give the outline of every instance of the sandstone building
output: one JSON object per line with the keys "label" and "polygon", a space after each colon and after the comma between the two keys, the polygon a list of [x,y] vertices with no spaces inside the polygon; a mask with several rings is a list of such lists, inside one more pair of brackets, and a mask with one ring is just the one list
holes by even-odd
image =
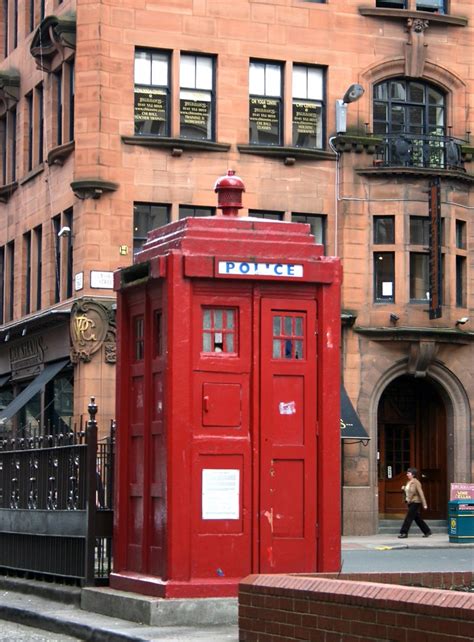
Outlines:
{"label": "sandstone building", "polygon": [[[359,432],[351,439],[348,419],[343,426],[343,513],[345,534],[377,533],[380,518],[401,513],[400,487],[407,465],[420,467],[428,497],[428,518],[446,518],[449,482],[473,482],[474,318],[473,146],[470,141],[474,102],[473,36],[474,4],[469,0],[105,0],[3,0],[0,21],[0,421],[4,431],[32,431],[46,424],[56,431],[84,417],[91,394],[97,399],[102,427],[114,416],[115,338],[113,271],[132,262],[149,229],[182,218],[215,213],[214,181],[232,167],[246,183],[243,215],[307,222],[327,254],[341,256],[344,272],[342,300],[342,383],[370,439]],[[347,89],[355,83],[359,88],[342,104]]]}

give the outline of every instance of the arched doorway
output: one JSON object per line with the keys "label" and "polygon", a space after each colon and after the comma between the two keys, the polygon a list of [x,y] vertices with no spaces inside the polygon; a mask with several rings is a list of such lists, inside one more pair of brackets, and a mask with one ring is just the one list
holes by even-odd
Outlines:
{"label": "arched doorway", "polygon": [[404,375],[391,382],[382,394],[378,409],[378,465],[379,511],[381,517],[389,518],[403,514],[405,509],[401,489],[406,480],[406,468],[415,467],[419,470],[428,505],[426,517],[432,519],[442,519],[446,517],[447,495],[446,424],[446,410],[443,400],[430,380]]}

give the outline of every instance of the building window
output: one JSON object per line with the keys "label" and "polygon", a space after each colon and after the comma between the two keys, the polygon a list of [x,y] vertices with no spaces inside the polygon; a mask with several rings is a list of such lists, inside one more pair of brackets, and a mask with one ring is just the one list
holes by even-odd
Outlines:
{"label": "building window", "polygon": [[421,11],[425,11],[441,13],[446,13],[446,0],[376,0],[376,7],[383,8],[408,9]]}
{"label": "building window", "polygon": [[374,238],[373,240],[374,244],[395,244],[395,237],[394,216],[374,216],[374,224],[373,228],[374,232]]}
{"label": "building window", "polygon": [[56,143],[59,147],[63,142],[63,81],[62,68],[54,73],[54,91],[56,110]]}
{"label": "building window", "polygon": [[203,335],[202,351],[205,353],[237,353],[237,348],[236,309],[204,308],[202,321]]}
{"label": "building window", "polygon": [[456,307],[466,307],[466,257],[457,255],[456,258]]}
{"label": "building window", "polygon": [[31,232],[28,232],[23,235],[24,259],[24,284],[25,288],[24,293],[24,313],[28,315],[31,311],[31,286],[32,264],[32,243]]}
{"label": "building window", "polygon": [[429,300],[429,253],[410,252],[410,301],[422,301]]}
{"label": "building window", "polygon": [[459,220],[455,220],[455,244],[457,252],[455,259],[456,298],[456,307],[466,307],[466,287],[467,265],[467,226],[465,221]]}
{"label": "building window", "polygon": [[415,217],[411,216],[410,219],[410,243],[413,245],[418,245],[428,247],[430,242],[430,219],[427,217]]}
{"label": "building window", "polygon": [[64,128],[68,135],[68,141],[74,141],[74,121],[75,99],[75,66],[74,59],[65,64],[67,85],[65,88],[65,95],[67,92],[68,99],[64,113],[65,117]]}
{"label": "building window", "polygon": [[4,324],[4,316],[5,294],[5,289],[6,284],[5,279],[5,275],[6,271],[5,267],[5,248],[3,245],[0,249],[0,325]]}
{"label": "building window", "polygon": [[27,171],[31,171],[33,167],[33,95],[31,91],[30,93],[25,96],[26,104],[26,113],[27,145]]}
{"label": "building window", "polygon": [[180,58],[180,136],[184,138],[214,140],[214,59],[210,57],[186,54],[182,54]]}
{"label": "building window", "polygon": [[40,225],[34,229],[34,244],[35,258],[34,256],[36,286],[35,299],[35,309],[40,311],[42,302],[42,247],[43,243],[42,238],[42,226]]}
{"label": "building window", "polygon": [[466,250],[466,221],[456,220],[456,248]]}
{"label": "building window", "polygon": [[54,295],[54,302],[56,303],[60,301],[61,284],[61,238],[58,236],[61,229],[61,216],[57,215],[52,219],[53,233],[53,238],[52,242],[53,246],[54,254],[55,282]]}
{"label": "building window", "polygon": [[142,135],[169,136],[170,126],[170,75],[169,71],[170,65],[170,57],[168,53],[164,52],[136,49],[135,54],[135,72],[134,107],[135,134]]}
{"label": "building window", "polygon": [[66,299],[72,297],[73,291],[73,209],[71,208],[64,212],[63,217],[63,227],[69,228],[69,232],[64,238],[66,249],[66,264],[65,269],[66,273],[65,284],[65,292],[63,293]]}
{"label": "building window", "polygon": [[26,4],[28,12],[27,19],[28,28],[29,32],[33,31],[35,23],[35,0],[27,0]]}
{"label": "building window", "polygon": [[9,19],[8,0],[3,0],[2,5],[2,23],[0,27],[2,29],[2,33],[3,47],[2,45],[3,56],[5,59],[8,55],[9,51],[9,40],[8,36],[9,26]]}
{"label": "building window", "polygon": [[133,233],[133,248],[134,254],[139,251],[147,240],[147,233],[152,230],[161,227],[169,222],[170,218],[170,210],[169,205],[154,204],[146,203],[134,203],[134,210]]}
{"label": "building window", "polygon": [[44,145],[44,101],[43,86],[41,82],[35,89],[35,97],[36,103],[34,107],[36,114],[35,120],[37,141],[36,139],[36,158],[37,164],[43,163]]}
{"label": "building window", "polygon": [[282,65],[274,62],[268,62],[250,61],[249,73],[249,140],[251,144],[270,145],[281,145],[283,140],[282,121]]}
{"label": "building window", "polygon": [[272,340],[273,344],[272,351],[272,355],[273,359],[304,359],[304,331],[305,319],[302,315],[286,313],[284,316],[279,314],[273,316],[273,336]]}
{"label": "building window", "polygon": [[306,223],[310,225],[311,233],[315,238],[315,242],[323,246],[326,254],[326,240],[327,218],[325,215],[309,214],[302,214],[292,213],[292,221]]}
{"label": "building window", "polygon": [[190,217],[210,217],[215,215],[215,208],[211,207],[196,207],[184,205],[179,205],[179,219]]}
{"label": "building window", "polygon": [[[446,159],[446,151],[454,144],[445,138],[445,95],[431,85],[417,81],[400,78],[378,83],[374,88],[373,119],[374,134],[385,138],[384,159],[388,165],[445,168],[447,164]],[[449,165],[456,162],[451,159]]]}
{"label": "building window", "polygon": [[374,298],[375,302],[391,303],[395,302],[395,273],[394,252],[374,252]]}
{"label": "building window", "polygon": [[323,107],[324,73],[321,68],[298,65],[294,65],[292,82],[293,104],[292,124],[293,130],[293,145],[298,147],[323,148]]}
{"label": "building window", "polygon": [[276,211],[258,210],[249,210],[249,216],[254,217],[271,220],[277,220],[281,221],[284,217],[284,213]]}
{"label": "building window", "polygon": [[13,26],[13,48],[15,49],[18,45],[18,28],[19,24],[18,17],[18,0],[13,0],[13,14],[14,12],[13,20],[14,18]]}
{"label": "building window", "polygon": [[15,242],[12,241],[7,244],[6,269],[5,282],[6,280],[6,290],[5,294],[6,302],[6,306],[5,321],[7,322],[13,320],[14,310],[14,276],[15,268],[14,270],[15,256]]}

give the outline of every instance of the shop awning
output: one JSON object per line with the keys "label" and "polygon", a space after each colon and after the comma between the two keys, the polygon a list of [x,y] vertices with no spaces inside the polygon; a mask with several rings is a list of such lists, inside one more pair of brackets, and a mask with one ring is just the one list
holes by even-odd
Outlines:
{"label": "shop awning", "polygon": [[60,361],[54,362],[46,365],[42,372],[6,407],[0,411],[0,425],[12,417],[50,381],[57,374],[69,363],[69,359],[65,359]]}
{"label": "shop awning", "polygon": [[343,385],[341,385],[341,439],[354,439],[368,441],[370,437],[363,426],[359,417],[353,406],[351,401]]}

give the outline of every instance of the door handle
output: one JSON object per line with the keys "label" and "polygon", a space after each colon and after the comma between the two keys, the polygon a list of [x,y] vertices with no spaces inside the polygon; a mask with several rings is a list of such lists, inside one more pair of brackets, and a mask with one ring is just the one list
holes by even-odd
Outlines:
{"label": "door handle", "polygon": [[203,395],[203,408],[204,412],[208,412],[209,410],[209,396],[205,395],[204,397]]}

